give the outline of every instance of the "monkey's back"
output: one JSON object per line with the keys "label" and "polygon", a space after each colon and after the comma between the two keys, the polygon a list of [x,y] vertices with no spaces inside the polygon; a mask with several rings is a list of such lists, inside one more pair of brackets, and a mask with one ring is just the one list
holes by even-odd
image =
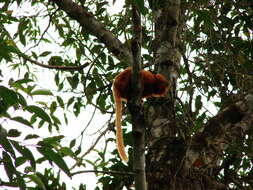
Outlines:
{"label": "monkey's back", "polygon": [[[167,80],[161,75],[159,74],[154,74],[150,72],[145,70],[141,70],[140,75],[141,78],[142,98],[147,98],[157,96],[155,97],[161,96],[165,96],[167,92],[168,84]],[[113,88],[116,88],[121,98],[125,100],[129,100],[131,96],[131,87],[132,69],[129,67],[120,73],[116,76],[113,84]]]}

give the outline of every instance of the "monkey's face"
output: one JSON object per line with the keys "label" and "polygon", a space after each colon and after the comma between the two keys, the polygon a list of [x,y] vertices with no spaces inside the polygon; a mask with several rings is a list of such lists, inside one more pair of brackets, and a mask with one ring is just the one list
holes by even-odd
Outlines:
{"label": "monkey's face", "polygon": [[156,74],[155,78],[156,76],[155,91],[155,96],[158,97],[162,97],[167,95],[168,91],[168,82],[165,78],[165,77],[160,74]]}

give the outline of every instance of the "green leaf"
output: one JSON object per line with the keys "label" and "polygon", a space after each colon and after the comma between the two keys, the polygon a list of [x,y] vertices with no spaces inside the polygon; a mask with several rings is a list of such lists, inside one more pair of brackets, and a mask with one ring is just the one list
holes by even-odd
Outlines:
{"label": "green leaf", "polygon": [[48,160],[53,162],[69,176],[71,175],[70,172],[70,171],[67,165],[60,154],[56,152],[50,148],[43,146],[42,147],[38,147],[37,150]]}
{"label": "green leaf", "polygon": [[19,174],[19,173],[15,174],[17,175],[17,180],[20,190],[26,190],[26,186],[25,182],[23,178],[24,177]]}
{"label": "green leaf", "polygon": [[34,139],[35,138],[39,138],[39,136],[35,134],[30,134],[26,136],[24,140]]}
{"label": "green leaf", "polygon": [[62,57],[58,56],[53,56],[49,59],[48,64],[51,65],[56,66],[60,66],[64,64],[64,59],[63,61]]}
{"label": "green leaf", "polygon": [[59,104],[61,107],[62,108],[64,108],[64,103],[61,97],[59,96],[57,96],[57,100]]}
{"label": "green leaf", "polygon": [[74,110],[73,110],[76,117],[80,114],[80,110],[81,106],[79,102],[76,102],[74,105]]}
{"label": "green leaf", "polygon": [[0,50],[1,48],[0,55],[0,60],[4,59],[8,61],[11,61],[11,50],[9,49],[7,44],[5,44],[7,43],[1,40],[0,43]]}
{"label": "green leaf", "polygon": [[75,155],[73,151],[68,147],[63,147],[60,149],[60,153],[61,152],[65,155],[67,155],[71,157],[74,157]]}
{"label": "green leaf", "polygon": [[73,141],[72,139],[69,146],[71,147],[69,148],[73,148],[75,146],[76,140],[77,139],[73,139]]}
{"label": "green leaf", "polygon": [[201,97],[199,94],[196,98],[195,103],[196,112],[197,112],[202,108],[202,104]]}
{"label": "green leaf", "polygon": [[33,80],[26,78],[18,80],[17,80],[12,83],[13,86],[20,85],[26,83],[24,84],[31,82],[33,82]]}
{"label": "green leaf", "polygon": [[50,54],[52,53],[50,51],[46,51],[42,53],[38,56],[40,56],[45,57]]}
{"label": "green leaf", "polygon": [[33,82],[33,80],[29,79],[22,79],[15,81],[10,84],[11,86],[16,88],[20,89],[24,88],[22,86],[22,84],[26,84],[30,82]]}
{"label": "green leaf", "polygon": [[67,125],[68,123],[68,119],[66,113],[64,113],[64,120]]}
{"label": "green leaf", "polygon": [[20,41],[24,46],[26,45],[26,41],[24,33],[24,30],[28,27],[29,23],[29,21],[24,18],[19,22],[18,29],[18,33]]}
{"label": "green leaf", "polygon": [[54,125],[60,125],[61,123],[61,121],[57,118],[59,117],[55,117],[53,114],[51,117],[54,122]]}
{"label": "green leaf", "polygon": [[4,166],[5,170],[10,181],[12,181],[13,177],[13,176],[16,172],[16,170],[14,166],[11,158],[7,152],[3,151],[2,154],[2,159]]}
{"label": "green leaf", "polygon": [[23,106],[27,106],[27,104],[26,99],[23,97],[24,96],[19,93],[17,93],[18,98],[18,102]]}
{"label": "green leaf", "polygon": [[100,110],[106,110],[106,107],[105,109],[106,103],[107,95],[103,94],[101,95],[97,98],[97,105],[99,105],[99,107],[103,108]]}
{"label": "green leaf", "polygon": [[72,88],[72,89],[76,89],[78,84],[79,84],[79,79],[77,74],[76,74],[72,77],[67,77],[67,79]]}
{"label": "green leaf", "polygon": [[59,72],[55,74],[55,78],[54,79],[57,86],[59,85],[59,79],[60,81],[59,76]]}
{"label": "green leaf", "polygon": [[13,148],[12,145],[11,145],[9,140],[3,137],[0,137],[0,144],[4,150],[10,153],[11,153],[12,156],[15,156],[15,153]]}
{"label": "green leaf", "polygon": [[109,65],[114,65],[114,61],[112,56],[109,55],[108,57],[108,61]]}
{"label": "green leaf", "polygon": [[141,13],[141,14],[146,15],[148,11],[147,10],[147,9],[144,5],[144,0],[133,0],[133,2],[138,9]]}
{"label": "green leaf", "polygon": [[10,129],[8,132],[7,136],[10,137],[19,137],[21,133],[22,132],[20,132],[16,129]]}
{"label": "green leaf", "polygon": [[22,157],[17,157],[15,160],[15,166],[17,167],[25,163],[27,160],[25,157],[21,156]]}
{"label": "green leaf", "polygon": [[68,100],[67,107],[69,107],[74,101],[75,99],[76,98],[72,97]]}
{"label": "green leaf", "polygon": [[36,175],[27,175],[28,178],[30,178],[30,180],[34,182],[34,183],[38,185],[38,187],[44,190],[46,190],[46,188],[42,180]]}
{"label": "green leaf", "polygon": [[[7,135],[7,130],[3,127],[2,126],[0,123],[0,142],[2,139],[6,139]],[[0,103],[1,103],[1,102],[0,101]]]}
{"label": "green leaf", "polygon": [[16,121],[25,125],[29,127],[33,128],[33,127],[29,121],[19,116],[11,118],[10,117],[11,120]]}
{"label": "green leaf", "polygon": [[0,98],[1,96],[3,100],[7,105],[11,106],[17,103],[18,102],[18,98],[17,93],[16,93],[13,91],[3,86],[0,86]]}
{"label": "green leaf", "polygon": [[7,111],[9,107],[6,102],[5,102],[2,100],[0,100],[0,116],[5,115],[7,115]]}
{"label": "green leaf", "polygon": [[27,106],[25,109],[31,113],[33,113],[37,116],[41,118],[42,120],[46,121],[51,124],[51,120],[49,116],[44,110],[37,106],[31,105],[32,106]]}
{"label": "green leaf", "polygon": [[34,157],[31,151],[24,146],[20,146],[19,143],[13,140],[10,141],[17,151],[24,157],[30,161],[31,166],[35,169],[36,169],[36,162]]}
{"label": "green leaf", "polygon": [[46,89],[37,89],[39,90],[35,90],[31,92],[31,95],[53,95],[52,92]]}
{"label": "green leaf", "polygon": [[75,150],[75,155],[76,155],[80,154],[82,149],[80,145],[76,151]]}
{"label": "green leaf", "polygon": [[57,105],[56,101],[53,101],[50,106],[50,113],[52,114],[56,111],[57,107]]}
{"label": "green leaf", "polygon": [[38,128],[41,128],[45,123],[45,121],[43,120],[41,120],[38,125]]}
{"label": "green leaf", "polygon": [[53,145],[54,144],[58,144],[56,143],[61,142],[59,141],[65,137],[62,135],[58,135],[60,136],[48,137],[44,139],[43,140],[44,143],[47,144]]}

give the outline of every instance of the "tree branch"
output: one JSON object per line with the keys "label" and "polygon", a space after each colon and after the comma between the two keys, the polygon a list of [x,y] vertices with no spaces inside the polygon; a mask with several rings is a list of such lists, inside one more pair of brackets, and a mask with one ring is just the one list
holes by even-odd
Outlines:
{"label": "tree branch", "polygon": [[62,70],[66,71],[70,71],[81,70],[88,66],[89,64],[88,62],[83,64],[84,65],[76,66],[60,66],[48,65],[44,64],[32,59],[27,56],[26,56],[23,54],[17,54],[20,56],[25,60],[30,62],[38,66],[50,69]]}
{"label": "tree branch", "polygon": [[101,42],[105,44],[109,51],[113,53],[119,60],[128,62],[130,65],[132,62],[132,56],[130,52],[127,47],[126,47],[121,43],[119,39],[116,38],[113,33],[107,30],[104,25],[97,20],[92,13],[88,12],[88,8],[86,7],[81,6],[71,0],[49,0],[52,2],[58,5],[59,8],[64,11],[72,18],[78,22],[84,28],[93,35],[97,37]]}
{"label": "tree branch", "polygon": [[253,94],[250,93],[240,100],[230,105],[221,111],[218,115],[211,119],[209,121],[203,128],[204,128],[203,132],[196,135],[192,140],[186,153],[186,158],[185,167],[188,168],[192,167],[197,160],[201,160],[201,165],[207,165],[210,167],[217,166],[217,161],[228,146],[228,145],[241,139],[244,135],[247,130],[253,125]]}
{"label": "tree branch", "polygon": [[135,175],[135,190],[146,190],[147,188],[146,182],[145,161],[145,130],[141,102],[141,98],[143,87],[142,81],[140,75],[140,71],[142,67],[141,56],[141,47],[142,35],[141,16],[134,4],[132,10],[133,18],[132,16],[133,26],[133,38],[131,46],[133,57],[133,64],[132,69],[133,67],[131,86],[132,97],[130,99],[128,106],[131,113],[132,118],[133,138],[133,168]]}
{"label": "tree branch", "polygon": [[129,175],[131,176],[135,174],[132,172],[127,172],[113,171],[109,171],[93,170],[82,170],[84,171],[79,171],[71,173],[71,176],[78,175],[76,174],[91,173],[100,173],[104,174],[117,175]]}

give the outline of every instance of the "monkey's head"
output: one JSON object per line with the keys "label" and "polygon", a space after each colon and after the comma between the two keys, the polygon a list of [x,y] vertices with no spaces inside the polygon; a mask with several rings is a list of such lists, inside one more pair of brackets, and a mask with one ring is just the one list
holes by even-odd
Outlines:
{"label": "monkey's head", "polygon": [[163,97],[167,95],[169,87],[168,86],[169,84],[167,80],[164,76],[160,74],[156,74],[155,76],[156,80],[155,85],[156,90],[155,91],[155,96],[158,97]]}

